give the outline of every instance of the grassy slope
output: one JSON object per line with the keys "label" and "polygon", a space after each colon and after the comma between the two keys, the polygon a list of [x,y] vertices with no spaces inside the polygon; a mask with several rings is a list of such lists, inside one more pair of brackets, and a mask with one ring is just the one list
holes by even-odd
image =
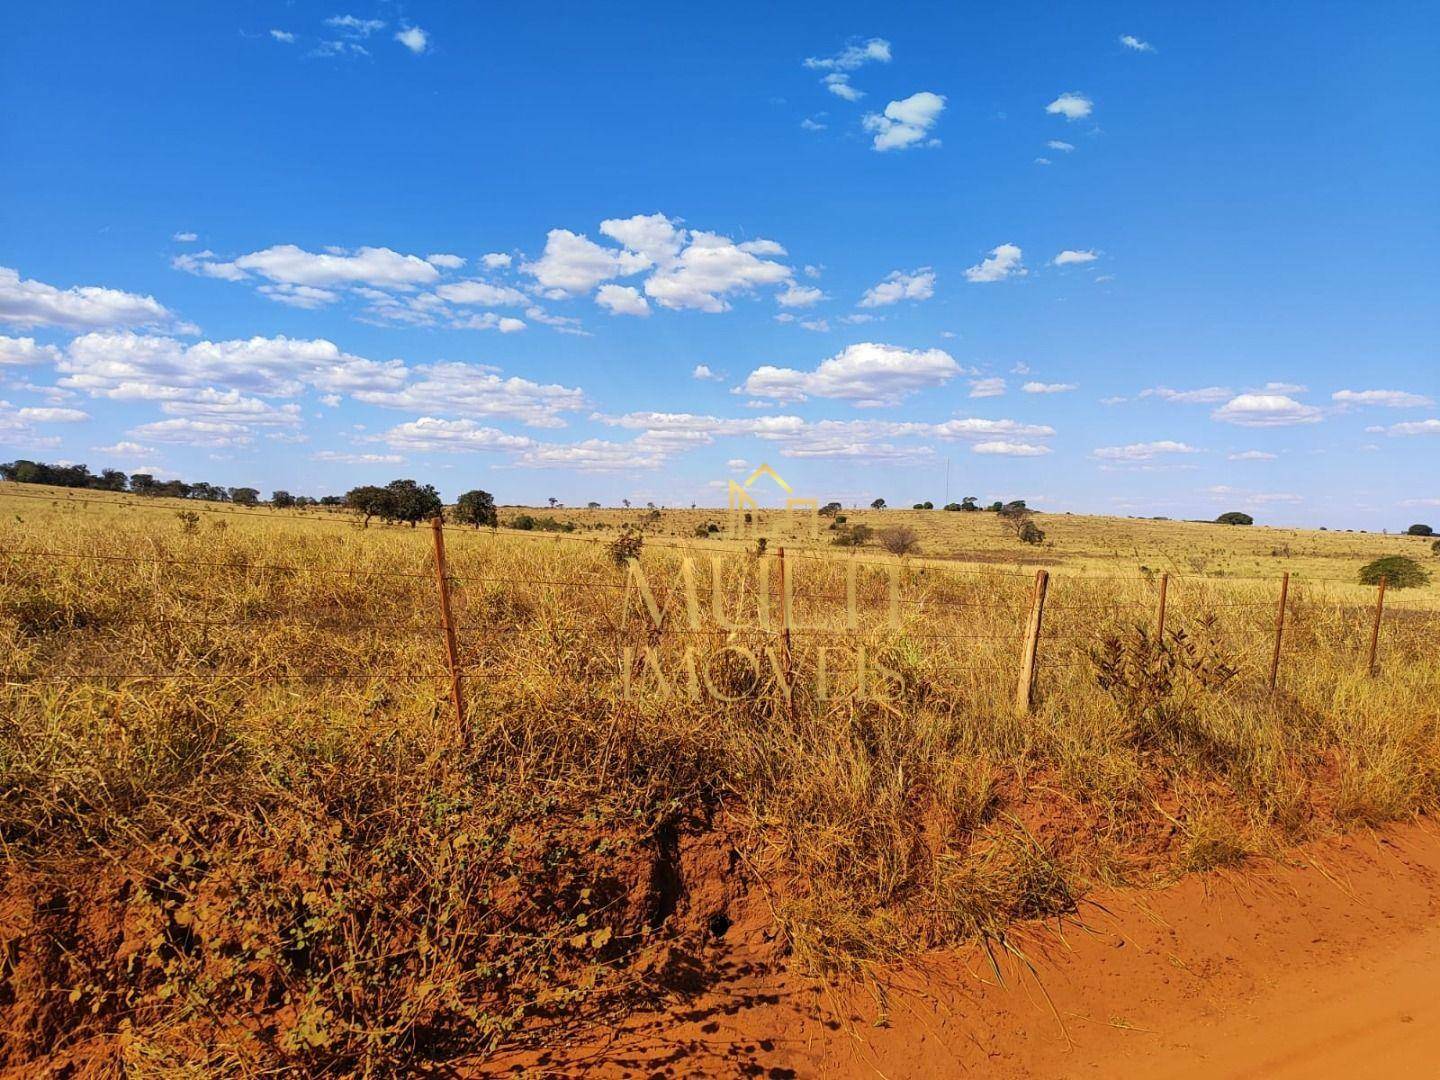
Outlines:
{"label": "grassy slope", "polygon": [[[899,626],[889,625],[881,553],[868,549],[856,580],[863,625],[843,634],[847,554],[772,534],[793,552],[800,623],[787,666],[774,635],[745,629],[729,637],[763,657],[758,679],[729,653],[708,668],[730,704],[684,694],[684,649],[716,649],[724,635],[619,630],[622,580],[602,542],[644,511],[555,511],[580,527],[566,537],[456,530],[447,537],[476,744],[458,751],[442,678],[428,530],[356,526],[332,513],[204,513],[190,531],[175,516],[186,505],[9,487],[0,493],[0,671],[0,820],[5,880],[0,899],[0,1065],[65,1052],[157,1070],[188,1063],[223,1071],[243,1063],[382,1069],[412,1053],[436,1056],[519,1040],[638,1002],[677,969],[694,972],[717,907],[737,917],[760,896],[793,964],[833,975],[977,934],[1002,944],[1010,921],[1064,910],[1096,882],[1152,883],[1345,827],[1431,809],[1440,793],[1440,666],[1433,649],[1437,586],[1396,595],[1378,680],[1361,671],[1372,591],[1351,584],[1360,562],[1396,551],[1435,561],[1414,539],[1046,515],[1047,547],[1020,550],[989,514],[866,512],[849,520],[917,527],[924,553],[904,571]],[[859,641],[905,679],[905,693],[881,702],[815,693],[820,645]],[[1009,704],[1035,559],[1055,569],[1034,716],[1017,720]],[[663,590],[682,550],[739,552],[742,544],[686,541],[715,511],[667,511],[647,526],[644,564]],[[620,648],[653,646],[678,690],[621,700]],[[1280,693],[1265,690],[1276,582],[1282,567],[1296,573]],[[1140,567],[1172,570],[1170,627],[1185,634],[1160,648],[1136,627],[1152,622],[1157,585]],[[757,563],[733,557],[723,579],[732,598],[745,571],[752,605]],[[59,673],[163,673],[165,679],[57,680]],[[788,704],[776,687],[786,669],[800,688]],[[112,556],[111,560],[45,558],[37,550]]]}

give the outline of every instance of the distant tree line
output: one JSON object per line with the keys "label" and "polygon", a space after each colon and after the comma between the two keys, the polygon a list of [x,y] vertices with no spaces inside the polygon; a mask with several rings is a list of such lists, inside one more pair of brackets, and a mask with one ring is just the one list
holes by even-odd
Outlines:
{"label": "distant tree line", "polygon": [[[13,482],[128,493],[145,496],[165,497],[214,502],[227,502],[242,506],[255,506],[262,502],[260,490],[252,487],[229,487],[202,482],[189,483],[178,480],[159,480],[147,473],[127,474],[117,469],[103,469],[97,475],[84,464],[62,465],[20,459],[0,464],[0,479]],[[274,507],[286,508],[318,505],[339,506],[345,501],[339,496],[313,497],[292,495],[285,490],[273,492],[270,502]]]}

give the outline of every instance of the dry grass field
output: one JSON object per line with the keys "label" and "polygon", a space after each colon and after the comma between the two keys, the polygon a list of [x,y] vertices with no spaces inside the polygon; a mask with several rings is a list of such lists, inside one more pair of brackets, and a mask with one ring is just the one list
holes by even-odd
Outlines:
{"label": "dry grass field", "polygon": [[[786,547],[796,627],[779,633],[780,569],[751,542],[696,537],[725,511],[501,510],[502,525],[523,512],[574,524],[570,533],[445,529],[470,741],[462,746],[449,696],[430,529],[360,524],[342,512],[249,510],[5,484],[0,493],[0,1068],[72,1065],[84,1075],[222,1075],[294,1068],[312,1074],[383,1073],[540,1044],[722,978],[709,947],[728,934],[767,944],[775,963],[827,980],[855,980],[953,942],[981,940],[996,954],[1024,951],[1017,925],[1068,911],[1099,885],[1153,886],[1353,827],[1407,818],[1440,802],[1440,589],[1433,583],[1389,596],[1375,677],[1365,671],[1375,590],[1355,584],[1360,564],[1402,553],[1440,569],[1428,541],[1404,537],[1042,514],[1043,545],[1020,545],[990,513],[846,511],[850,523],[913,526],[921,551],[903,560],[773,530],[768,548]],[[1036,568],[1051,571],[1032,711],[1013,708]],[[666,616],[653,626],[608,547],[624,524],[641,530],[640,564]],[[1277,689],[1268,688],[1280,573],[1292,575]],[[701,618],[690,622],[679,564],[694,557]],[[1166,635],[1154,637],[1160,572],[1169,574]]]}

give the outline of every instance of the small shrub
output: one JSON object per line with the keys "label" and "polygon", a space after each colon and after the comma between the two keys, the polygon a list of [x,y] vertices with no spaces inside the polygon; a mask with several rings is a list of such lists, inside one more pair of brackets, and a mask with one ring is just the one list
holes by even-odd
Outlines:
{"label": "small shrub", "polygon": [[852,526],[848,525],[836,530],[836,534],[832,541],[836,546],[857,547],[863,546],[871,539],[872,531],[867,525],[857,524]]}
{"label": "small shrub", "polygon": [[625,528],[610,544],[607,550],[610,558],[618,566],[625,567],[631,559],[638,559],[642,551],[644,540],[640,532],[631,528]]}
{"label": "small shrub", "polygon": [[1025,544],[1038,545],[1044,542],[1046,533],[1031,520],[1025,520],[1021,525],[1017,534],[1019,540]]}
{"label": "small shrub", "polygon": [[895,526],[882,530],[878,535],[878,543],[888,552],[897,556],[906,556],[919,550],[918,536],[914,529],[904,526]]}
{"label": "small shrub", "polygon": [[177,518],[180,522],[182,531],[186,533],[192,533],[198,530],[200,518],[198,513],[188,510],[177,511]]}
{"label": "small shrub", "polygon": [[1399,589],[1425,586],[1429,580],[1429,575],[1415,560],[1405,556],[1388,556],[1375,560],[1363,567],[1359,573],[1359,583],[1366,585],[1378,585],[1383,578],[1388,589]]}

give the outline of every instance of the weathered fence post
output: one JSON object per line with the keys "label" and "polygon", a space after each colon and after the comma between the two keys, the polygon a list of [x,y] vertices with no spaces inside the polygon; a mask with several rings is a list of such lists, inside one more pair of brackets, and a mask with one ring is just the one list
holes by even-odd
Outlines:
{"label": "weathered fence post", "polygon": [[1382,575],[1379,581],[1377,598],[1369,645],[1367,669],[1367,675],[1373,678],[1378,674],[1377,663],[1378,644],[1382,621],[1387,579]]}
{"label": "weathered fence post", "polygon": [[1276,688],[1283,636],[1287,604],[1290,575],[1288,571],[1283,574],[1275,630],[1275,638],[1269,677],[1269,687],[1272,691]]}
{"label": "weathered fence post", "polygon": [[469,745],[469,728],[464,705],[455,629],[451,610],[448,579],[446,566],[442,516],[437,516],[431,521],[435,551],[435,560],[440,607],[451,687],[451,695],[462,745]]}
{"label": "weathered fence post", "polygon": [[794,685],[791,632],[793,621],[793,588],[786,560],[784,546],[779,546],[778,551],[778,561],[781,595],[781,619],[783,650],[783,666],[784,688],[788,714],[793,722],[794,714]]}
{"label": "weathered fence post", "polygon": [[1034,680],[1037,666],[1038,646],[1042,626],[1043,614],[1048,586],[1048,571],[1042,569],[1037,572],[1033,593],[1031,609],[1025,637],[1015,701],[1015,712],[1018,718],[1028,716],[1032,705]]}
{"label": "weathered fence post", "polygon": [[1162,573],[1160,580],[1156,632],[1156,642],[1163,642],[1165,629],[1167,603],[1168,573]]}

